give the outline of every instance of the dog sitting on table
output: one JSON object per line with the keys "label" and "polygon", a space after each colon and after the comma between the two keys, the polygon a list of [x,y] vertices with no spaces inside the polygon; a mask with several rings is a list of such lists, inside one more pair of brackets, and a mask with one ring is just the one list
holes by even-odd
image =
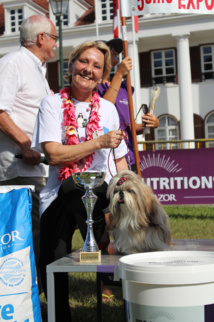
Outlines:
{"label": "dog sitting on table", "polygon": [[110,199],[110,206],[109,229],[113,232],[114,240],[114,246],[118,252],[127,254],[152,251],[163,250],[169,249],[169,245],[171,238],[168,223],[167,216],[160,203],[150,187],[142,181],[138,175],[129,170],[123,170],[111,179],[108,189],[107,195]]}

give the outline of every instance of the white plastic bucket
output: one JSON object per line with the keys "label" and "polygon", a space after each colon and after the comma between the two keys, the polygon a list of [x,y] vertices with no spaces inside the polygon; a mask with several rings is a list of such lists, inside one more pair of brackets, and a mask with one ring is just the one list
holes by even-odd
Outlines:
{"label": "white plastic bucket", "polygon": [[165,251],[160,252],[142,253],[124,256],[120,258],[118,270],[119,276],[122,280],[123,294],[126,304],[126,315],[127,321],[136,322],[214,322],[214,252],[188,251]]}

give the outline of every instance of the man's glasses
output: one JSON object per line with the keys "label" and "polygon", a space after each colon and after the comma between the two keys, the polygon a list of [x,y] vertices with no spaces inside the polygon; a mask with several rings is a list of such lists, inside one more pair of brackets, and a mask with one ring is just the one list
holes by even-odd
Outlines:
{"label": "man's glasses", "polygon": [[51,34],[45,32],[43,33],[50,37],[56,42],[58,41],[59,37],[59,36]]}

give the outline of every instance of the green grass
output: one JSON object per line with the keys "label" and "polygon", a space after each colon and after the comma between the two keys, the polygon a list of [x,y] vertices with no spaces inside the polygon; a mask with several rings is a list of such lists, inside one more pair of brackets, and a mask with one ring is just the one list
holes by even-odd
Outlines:
{"label": "green grass", "polygon": [[213,206],[165,206],[164,208],[169,217],[169,223],[171,234],[173,239],[214,239],[214,211]]}
{"label": "green grass", "polygon": [[[172,239],[214,239],[214,210],[212,206],[163,206],[169,218],[169,223]],[[70,293],[70,304],[73,322],[101,322],[97,321],[96,302],[96,273],[69,273]],[[115,295],[115,301],[111,303],[103,303],[103,322],[115,321],[120,322],[124,322],[124,311],[122,295],[122,288],[116,288],[112,291]],[[77,250],[83,246],[83,241],[78,230],[77,229],[74,236],[72,246],[73,250]]]}

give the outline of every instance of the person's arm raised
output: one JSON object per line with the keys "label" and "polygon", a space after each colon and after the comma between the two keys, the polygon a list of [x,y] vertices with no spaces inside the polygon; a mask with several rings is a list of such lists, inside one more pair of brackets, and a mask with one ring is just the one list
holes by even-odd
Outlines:
{"label": "person's arm raised", "polygon": [[104,95],[103,98],[115,104],[117,96],[118,93],[120,88],[123,77],[125,77],[132,68],[132,62],[131,58],[127,56],[127,57],[123,59],[113,77],[108,89]]}

